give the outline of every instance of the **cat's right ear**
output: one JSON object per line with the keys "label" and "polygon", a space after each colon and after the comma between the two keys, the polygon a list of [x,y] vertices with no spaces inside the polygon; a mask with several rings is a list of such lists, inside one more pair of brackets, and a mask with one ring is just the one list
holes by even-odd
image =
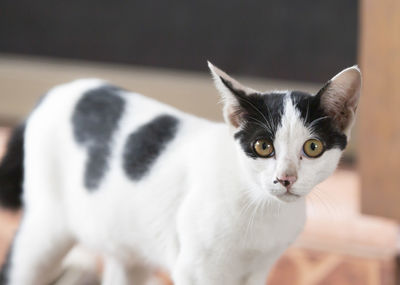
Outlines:
{"label": "cat's right ear", "polygon": [[224,105],[223,109],[223,113],[225,121],[229,124],[235,128],[239,128],[244,121],[245,116],[247,112],[244,106],[248,104],[248,100],[247,96],[250,94],[258,93],[258,92],[248,87],[244,86],[208,61],[208,66],[214,79],[216,87],[221,95],[222,101]]}

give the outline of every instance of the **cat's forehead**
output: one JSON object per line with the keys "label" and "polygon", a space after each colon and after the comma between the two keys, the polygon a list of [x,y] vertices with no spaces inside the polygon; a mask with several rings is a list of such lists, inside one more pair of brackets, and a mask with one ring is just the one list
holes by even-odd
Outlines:
{"label": "cat's forehead", "polygon": [[242,147],[249,156],[256,157],[252,149],[252,143],[257,139],[262,137],[268,139],[272,142],[277,143],[277,140],[291,142],[301,141],[313,137],[321,139],[325,144],[327,149],[337,147],[341,149],[345,147],[347,140],[345,135],[338,132],[334,127],[330,118],[328,117],[320,106],[320,99],[318,95],[313,95],[305,92],[295,91],[276,91],[270,92],[250,94],[248,98],[252,107],[247,109],[246,122],[243,128],[235,134],[235,138],[239,140]]}
{"label": "cat's forehead", "polygon": [[275,148],[279,145],[292,146],[298,146],[298,144],[301,144],[306,140],[312,137],[312,131],[308,127],[301,115],[301,113],[294,102],[289,93],[283,102],[284,107],[281,119],[279,126],[275,135]]}
{"label": "cat's forehead", "polygon": [[[274,97],[280,99],[281,110],[279,118],[279,122],[276,129],[275,138],[276,142],[280,141],[293,142],[297,140],[301,140],[311,136],[311,132],[307,125],[307,119],[302,115],[303,113],[301,110],[303,105],[305,106],[305,110],[304,114],[307,118],[307,106],[313,105],[312,101],[316,98],[312,95],[304,92],[290,91],[281,92],[267,93],[263,95],[266,101],[265,104],[271,104],[271,101],[277,101]],[[306,102],[306,104],[299,105],[298,102]]]}
{"label": "cat's forehead", "polygon": [[317,97],[309,93],[298,91],[273,91],[271,92],[267,92],[250,95],[257,109],[261,110],[262,115],[254,108],[249,112],[252,117],[257,117],[269,121],[269,124],[272,128],[274,134],[283,121],[290,122],[301,121],[307,126],[315,116],[320,117],[324,116],[323,110],[319,108],[319,101]]}
{"label": "cat's forehead", "polygon": [[[300,116],[303,117],[303,112],[307,112],[311,106],[313,107],[312,111],[317,111],[319,105],[319,98],[313,94],[301,91],[296,91],[287,90],[283,91],[276,91],[266,92],[258,94],[262,99],[264,105],[268,106],[268,112],[275,112],[278,116],[278,114],[283,115],[287,104],[290,103],[300,112]],[[318,110],[319,111],[323,110]]]}

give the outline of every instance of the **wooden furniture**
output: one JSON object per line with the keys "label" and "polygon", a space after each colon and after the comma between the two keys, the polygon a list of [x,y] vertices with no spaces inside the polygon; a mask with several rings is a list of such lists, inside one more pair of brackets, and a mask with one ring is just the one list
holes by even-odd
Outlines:
{"label": "wooden furniture", "polygon": [[360,51],[361,67],[363,74],[363,87],[359,118],[359,163],[362,187],[361,204],[363,213],[393,218],[400,222],[400,0],[362,0],[361,5],[361,32]]}
{"label": "wooden furniture", "polygon": [[[362,0],[360,9],[361,23],[360,57],[364,80],[362,100],[359,119],[359,164],[362,184],[361,207],[363,213],[388,217],[400,221],[400,78],[400,2],[396,0]],[[396,277],[396,284],[400,284],[400,257],[398,257]]]}

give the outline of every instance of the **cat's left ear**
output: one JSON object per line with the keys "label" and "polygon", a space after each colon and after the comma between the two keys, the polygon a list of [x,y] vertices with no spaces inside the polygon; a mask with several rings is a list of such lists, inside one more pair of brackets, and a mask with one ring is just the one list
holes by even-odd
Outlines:
{"label": "cat's left ear", "polygon": [[321,106],[327,114],[327,115],[331,117],[337,128],[341,131],[349,135],[350,131],[355,119],[355,115],[357,108],[360,96],[362,79],[360,70],[357,66],[353,66],[342,71],[335,76],[318,92],[317,96],[320,96],[320,102]]}
{"label": "cat's left ear", "polygon": [[208,66],[213,76],[215,84],[217,88],[221,95],[224,106],[223,111],[224,118],[226,122],[235,128],[240,127],[244,120],[246,113],[246,107],[249,103],[248,95],[256,93],[260,93],[259,92],[243,85],[209,62],[208,61]]}

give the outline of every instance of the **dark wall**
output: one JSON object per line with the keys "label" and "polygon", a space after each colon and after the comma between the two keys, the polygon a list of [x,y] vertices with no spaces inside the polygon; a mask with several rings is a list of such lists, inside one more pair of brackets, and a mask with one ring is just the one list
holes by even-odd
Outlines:
{"label": "dark wall", "polygon": [[109,62],[113,62],[179,68],[206,71],[205,60],[209,59],[219,66],[233,73],[313,81],[324,81],[342,68],[356,63],[358,10],[357,0],[291,1],[287,0],[273,1],[236,0],[144,1],[118,0],[109,1],[101,0],[62,1],[52,0],[33,1],[29,0],[0,0],[0,52],[51,56]]}

